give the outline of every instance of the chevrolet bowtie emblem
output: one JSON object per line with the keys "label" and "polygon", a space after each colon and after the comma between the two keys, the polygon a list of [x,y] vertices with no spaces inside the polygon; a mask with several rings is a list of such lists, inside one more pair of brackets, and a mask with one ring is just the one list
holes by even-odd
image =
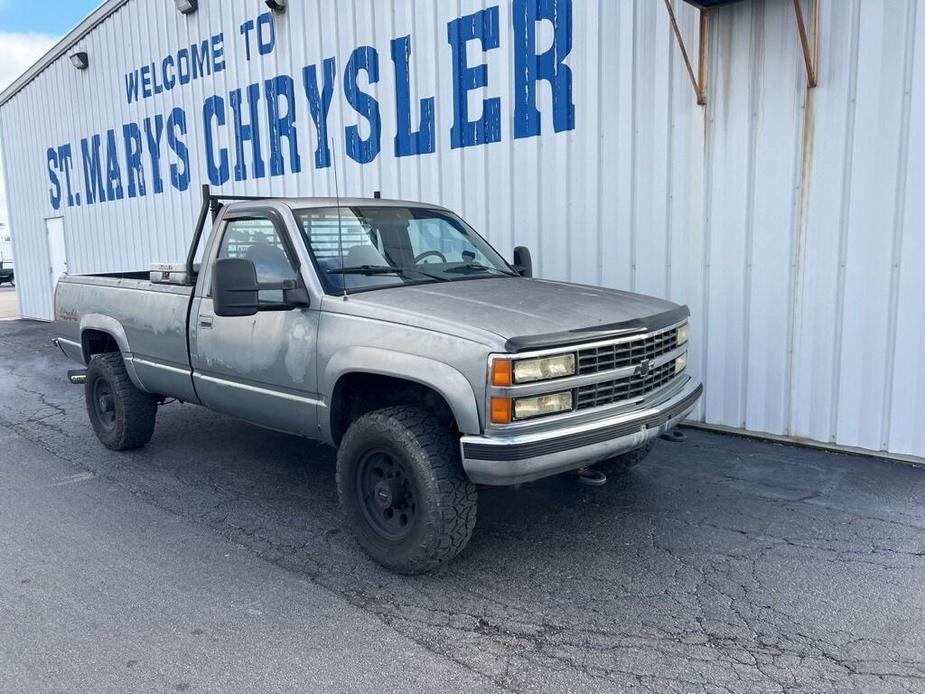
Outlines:
{"label": "chevrolet bowtie emblem", "polygon": [[633,375],[645,377],[649,372],[655,368],[654,360],[650,360],[641,363],[637,365]]}

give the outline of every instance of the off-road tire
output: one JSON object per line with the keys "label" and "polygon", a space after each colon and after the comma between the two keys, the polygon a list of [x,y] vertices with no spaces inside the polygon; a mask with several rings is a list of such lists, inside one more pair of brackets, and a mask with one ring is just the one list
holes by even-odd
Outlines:
{"label": "off-road tire", "polygon": [[[477,496],[475,485],[468,480],[461,465],[458,439],[447,426],[425,410],[408,406],[395,406],[371,412],[353,422],[344,436],[337,454],[337,486],[341,507],[358,542],[373,559],[390,570],[407,575],[426,572],[457,556],[467,546],[476,522]],[[405,537],[388,540],[369,518],[369,504],[374,505],[375,494],[362,494],[364,468],[370,456],[388,455],[403,468],[408,484],[413,490],[416,512]]]}
{"label": "off-road tire", "polygon": [[[116,352],[93,355],[88,367],[85,384],[85,398],[89,419],[97,437],[107,448],[118,451],[135,449],[145,445],[152,437],[156,422],[157,403],[154,397],[136,388],[129,377],[121,355]],[[108,425],[94,400],[98,382],[111,393],[112,420]]]}
{"label": "off-road tire", "polygon": [[618,476],[623,474],[643,461],[649,454],[656,444],[655,440],[651,440],[642,446],[620,455],[606,460],[596,464],[594,467],[608,476]]}

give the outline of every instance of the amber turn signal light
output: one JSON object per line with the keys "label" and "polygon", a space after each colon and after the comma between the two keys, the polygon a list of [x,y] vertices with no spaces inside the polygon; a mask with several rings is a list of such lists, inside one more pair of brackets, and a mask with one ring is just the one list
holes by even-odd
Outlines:
{"label": "amber turn signal light", "polygon": [[494,424],[509,424],[512,420],[512,399],[501,397],[491,397],[491,422]]}
{"label": "amber turn signal light", "polygon": [[495,359],[492,363],[491,381],[493,386],[511,386],[513,382],[513,373],[511,360],[505,359]]}

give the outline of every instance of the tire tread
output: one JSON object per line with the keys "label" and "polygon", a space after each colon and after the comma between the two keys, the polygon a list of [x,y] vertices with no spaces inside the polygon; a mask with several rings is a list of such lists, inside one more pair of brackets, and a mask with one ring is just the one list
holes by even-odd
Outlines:
{"label": "tire tread", "polygon": [[[404,565],[388,564],[390,569],[409,574],[429,571],[457,556],[469,543],[477,518],[477,494],[475,486],[466,476],[461,464],[458,441],[447,427],[426,411],[412,406],[394,406],[368,413],[355,421],[345,435],[338,456],[338,491],[342,507],[346,508],[344,496],[351,487],[341,476],[341,454],[352,435],[369,426],[393,427],[398,424],[402,431],[402,436],[410,436],[416,445],[423,450],[434,476],[439,495],[435,527],[422,535],[424,539]],[[428,542],[428,538],[434,538],[435,542]]]}
{"label": "tire tread", "polygon": [[115,436],[106,438],[97,432],[99,439],[110,449],[120,451],[136,449],[148,443],[153,436],[156,420],[157,403],[152,396],[139,390],[130,379],[121,355],[117,352],[108,352],[95,355],[92,359],[88,368],[87,391],[87,407],[93,422],[93,414],[91,410],[92,386],[90,371],[98,369],[103,377],[109,381],[115,397],[121,401],[123,411],[121,417],[117,422]]}

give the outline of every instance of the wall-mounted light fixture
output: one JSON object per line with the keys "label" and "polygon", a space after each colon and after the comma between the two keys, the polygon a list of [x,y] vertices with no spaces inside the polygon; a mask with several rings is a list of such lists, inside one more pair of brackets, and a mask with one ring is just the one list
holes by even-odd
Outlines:
{"label": "wall-mounted light fixture", "polygon": [[77,52],[69,56],[73,65],[79,70],[85,70],[88,68],[89,64],[88,54],[85,52]]}
{"label": "wall-mounted light fixture", "polygon": [[266,4],[272,11],[280,13],[285,12],[288,4],[288,0],[265,0]]}
{"label": "wall-mounted light fixture", "polygon": [[196,12],[198,8],[198,0],[174,0],[178,11],[184,14],[190,14]]}

